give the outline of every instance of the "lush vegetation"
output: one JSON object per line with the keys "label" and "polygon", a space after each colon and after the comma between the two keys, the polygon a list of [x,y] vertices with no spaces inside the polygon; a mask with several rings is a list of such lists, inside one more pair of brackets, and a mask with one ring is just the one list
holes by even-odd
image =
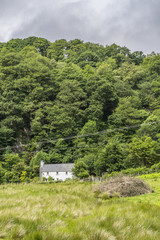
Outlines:
{"label": "lush vegetation", "polygon": [[160,174],[144,175],[143,178],[154,188],[155,192],[151,194],[128,198],[120,199],[117,197],[109,200],[104,198],[97,198],[93,190],[96,184],[80,182],[51,183],[31,184],[16,184],[0,185],[0,239],[14,239],[37,240],[63,240],[67,239],[74,240],[86,239],[95,240],[102,240],[106,239],[111,240],[147,240],[156,240],[160,239],[160,217],[159,213],[160,207]]}
{"label": "lush vegetation", "polygon": [[60,163],[77,162],[84,166],[83,171],[76,174],[81,177],[89,174],[100,175],[105,172],[121,171],[128,168],[149,167],[159,162],[160,118],[160,55],[153,53],[147,56],[140,52],[131,52],[128,48],[115,45],[103,46],[98,44],[86,43],[77,39],[69,41],[62,39],[52,43],[42,38],[31,37],[24,39],[14,39],[6,43],[0,43],[0,164],[0,182],[23,182],[38,176],[39,164],[42,159],[47,163]]}

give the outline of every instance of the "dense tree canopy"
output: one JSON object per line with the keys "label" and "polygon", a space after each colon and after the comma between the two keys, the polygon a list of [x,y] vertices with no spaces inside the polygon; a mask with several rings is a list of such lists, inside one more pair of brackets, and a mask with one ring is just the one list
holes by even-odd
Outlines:
{"label": "dense tree canopy", "polygon": [[31,178],[38,175],[41,158],[48,163],[58,163],[77,162],[75,170],[77,176],[81,177],[89,174],[100,175],[105,172],[118,171],[127,167],[133,167],[150,166],[158,162],[160,135],[160,54],[145,55],[140,51],[131,53],[129,49],[115,44],[104,46],[88,42],[86,43],[78,39],[68,41],[64,39],[58,40],[52,43],[42,38],[31,37],[24,39],[13,39],[6,43],[0,43],[0,170],[0,182],[15,182],[24,181],[27,177]]}

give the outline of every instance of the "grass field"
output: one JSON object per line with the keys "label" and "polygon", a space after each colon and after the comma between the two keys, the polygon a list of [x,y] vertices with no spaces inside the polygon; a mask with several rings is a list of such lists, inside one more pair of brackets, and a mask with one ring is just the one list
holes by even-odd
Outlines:
{"label": "grass field", "polygon": [[153,174],[146,177],[143,176],[155,191],[154,193],[137,197],[122,199],[117,198],[109,200],[104,200],[94,197],[93,184],[87,183],[79,183],[75,182],[71,183],[33,184],[5,185],[0,185],[0,239],[50,240],[64,240],[78,240],[82,239],[89,240],[145,240],[160,240],[160,175]]}

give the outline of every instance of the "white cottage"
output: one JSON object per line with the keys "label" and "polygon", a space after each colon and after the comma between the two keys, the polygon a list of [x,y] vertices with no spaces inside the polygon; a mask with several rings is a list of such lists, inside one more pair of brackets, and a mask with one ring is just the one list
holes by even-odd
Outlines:
{"label": "white cottage", "polygon": [[40,173],[40,177],[42,181],[43,177],[47,179],[48,179],[49,176],[51,176],[53,180],[60,180],[64,181],[69,178],[72,179],[73,177],[72,173],[72,169],[74,165],[74,163],[58,164],[44,164],[43,160],[42,162],[41,160]]}

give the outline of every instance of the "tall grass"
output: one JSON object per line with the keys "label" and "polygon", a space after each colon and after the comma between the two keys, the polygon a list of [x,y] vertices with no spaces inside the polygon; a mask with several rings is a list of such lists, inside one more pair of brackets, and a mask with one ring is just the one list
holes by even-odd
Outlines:
{"label": "tall grass", "polygon": [[[156,240],[160,239],[160,207],[154,204],[150,204],[150,200],[154,198],[155,193],[147,195],[148,199],[143,196],[127,199],[122,199],[104,200],[95,198],[92,188],[92,184],[88,183],[74,183],[66,183],[13,185],[4,185],[0,186],[0,239],[13,239],[36,240],[88,240],[128,240],[133,239],[152,240]],[[152,186],[157,188],[157,182],[160,182],[160,178],[156,181],[149,179]],[[158,191],[160,192],[160,186]]]}

